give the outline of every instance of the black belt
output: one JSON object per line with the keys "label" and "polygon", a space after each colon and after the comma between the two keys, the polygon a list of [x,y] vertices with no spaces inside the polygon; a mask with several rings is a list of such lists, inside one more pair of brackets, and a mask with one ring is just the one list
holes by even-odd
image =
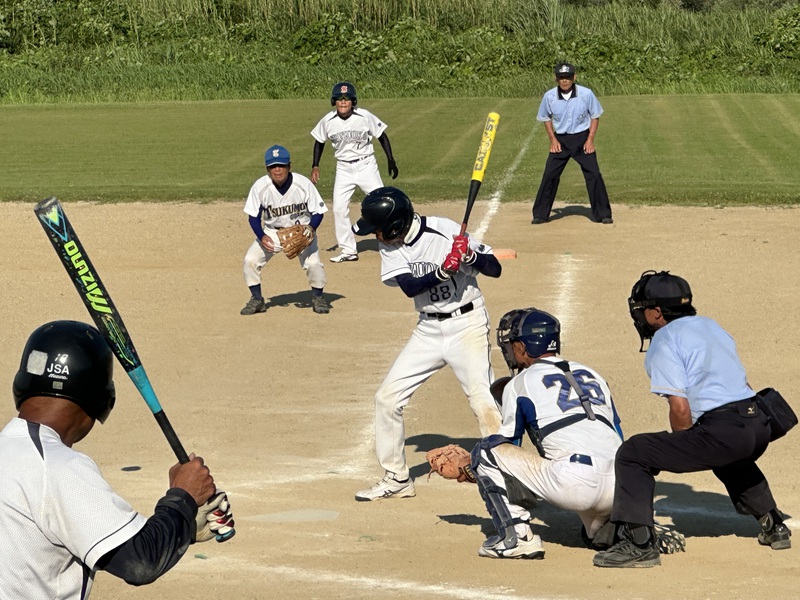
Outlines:
{"label": "black belt", "polygon": [[556,133],[555,135],[559,136],[570,135],[579,135],[587,132],[589,130],[588,129],[580,132],[572,133]]}
{"label": "black belt", "polygon": [[756,400],[756,397],[746,399],[732,402],[718,407],[709,411],[705,411],[701,417],[709,414],[716,413],[731,411],[732,412],[739,412],[740,407],[745,406],[749,404],[755,404]]}
{"label": "black belt", "polygon": [[592,466],[593,464],[591,457],[586,455],[578,454],[574,454],[570,457],[569,462],[576,463],[580,463],[585,465]]}
{"label": "black belt", "polygon": [[441,321],[447,319],[465,314],[471,311],[475,308],[473,302],[470,302],[455,310],[450,313],[422,313],[428,317],[433,318]]}
{"label": "black belt", "polygon": [[365,156],[352,160],[345,160],[341,161],[344,162],[348,164],[353,164],[369,158],[369,156]]}

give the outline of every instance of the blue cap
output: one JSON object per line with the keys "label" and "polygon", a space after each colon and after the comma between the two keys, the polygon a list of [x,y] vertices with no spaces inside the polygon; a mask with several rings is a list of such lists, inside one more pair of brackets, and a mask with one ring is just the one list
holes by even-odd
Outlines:
{"label": "blue cap", "polygon": [[288,150],[282,146],[278,145],[274,145],[265,151],[265,162],[266,166],[281,165],[288,165],[290,162],[290,155]]}

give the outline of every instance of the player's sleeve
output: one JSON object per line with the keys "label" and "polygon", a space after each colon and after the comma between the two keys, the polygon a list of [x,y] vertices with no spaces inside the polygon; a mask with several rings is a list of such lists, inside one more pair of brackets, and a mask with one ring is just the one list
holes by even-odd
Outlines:
{"label": "player's sleeve", "polygon": [[45,494],[39,517],[41,529],[50,540],[65,547],[91,569],[94,569],[96,561],[107,552],[119,546],[132,537],[143,527],[146,519],[135,511],[129,503],[116,494],[103,478],[94,462],[88,457],[79,453],[72,453],[67,459],[50,461],[45,477]]}
{"label": "player's sleeve", "polygon": [[537,120],[541,122],[546,122],[552,120],[552,112],[550,109],[550,105],[549,98],[550,92],[546,92],[543,96],[538,110],[537,116]]}
{"label": "player's sleeve", "polygon": [[379,119],[373,114],[368,111],[363,111],[366,113],[368,124],[370,134],[374,137],[377,138],[381,136],[387,128],[388,126]]}
{"label": "player's sleeve", "polygon": [[668,331],[657,331],[650,345],[645,358],[645,368],[651,380],[651,392],[658,395],[687,397],[688,381],[686,368],[674,345]]}
{"label": "player's sleeve", "polygon": [[411,274],[410,266],[401,253],[398,247],[379,242],[379,248],[381,259],[381,281],[385,284],[391,287],[397,287],[398,284],[395,278],[399,275],[406,274]]}
{"label": "player's sleeve", "polygon": [[252,185],[245,203],[244,210],[245,213],[252,217],[258,217],[262,208],[260,191],[261,189],[260,180]]}
{"label": "player's sleeve", "polygon": [[312,130],[311,133],[312,137],[318,142],[323,144],[327,141],[328,137],[326,124],[328,116],[322,118]]}
{"label": "player's sleeve", "polygon": [[591,118],[594,119],[599,118],[604,112],[601,105],[599,101],[593,92],[587,88],[588,95],[587,108]]}
{"label": "player's sleeve", "polygon": [[307,197],[307,210],[313,215],[322,215],[328,211],[327,207],[315,185],[312,184],[310,180],[306,179],[303,184]]}

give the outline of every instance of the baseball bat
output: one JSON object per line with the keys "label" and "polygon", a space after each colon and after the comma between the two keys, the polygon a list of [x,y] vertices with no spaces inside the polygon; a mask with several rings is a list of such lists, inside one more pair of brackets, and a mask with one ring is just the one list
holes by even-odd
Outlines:
{"label": "baseball bat", "polygon": [[460,235],[465,234],[469,219],[472,210],[486,170],[494,141],[500,116],[495,112],[491,112],[488,116],[484,127],[479,148],[473,170],[464,218],[461,226]]}
{"label": "baseball bat", "polygon": [[[122,366],[147,404],[180,463],[188,463],[190,459],[162,408],[139,357],[130,335],[107,289],[101,280],[69,221],[59,200],[54,196],[40,202],[35,206],[34,211],[95,324]],[[221,542],[233,536],[233,530],[224,536],[217,536],[217,541]]]}

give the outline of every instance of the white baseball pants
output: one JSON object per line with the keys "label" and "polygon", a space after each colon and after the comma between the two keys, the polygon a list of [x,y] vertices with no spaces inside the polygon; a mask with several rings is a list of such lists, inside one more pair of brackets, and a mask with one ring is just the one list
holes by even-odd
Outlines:
{"label": "white baseball pants", "polygon": [[348,163],[344,161],[337,161],[337,166],[333,189],[332,208],[334,219],[335,234],[340,251],[345,254],[357,254],[356,240],[352,230],[352,224],[349,215],[350,211],[349,204],[357,185],[366,194],[383,185],[375,156],[373,155],[354,163]]}
{"label": "white baseball pants", "polygon": [[[245,282],[248,287],[261,284],[261,271],[266,264],[275,254],[265,251],[258,240],[254,240],[244,257],[243,270]],[[300,265],[306,272],[310,287],[323,289],[327,282],[324,267],[319,256],[316,236],[311,244],[297,256]],[[277,236],[269,236],[275,238],[273,243],[278,244]]]}

